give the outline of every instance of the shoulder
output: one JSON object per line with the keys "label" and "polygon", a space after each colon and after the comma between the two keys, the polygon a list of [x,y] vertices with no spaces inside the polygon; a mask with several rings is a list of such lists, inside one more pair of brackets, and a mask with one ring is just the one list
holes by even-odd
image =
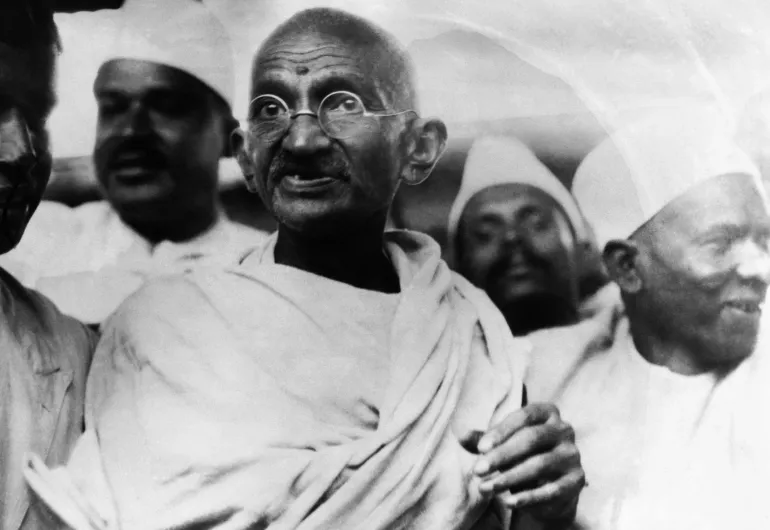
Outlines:
{"label": "shoulder", "polygon": [[595,366],[597,361],[601,362],[610,355],[617,340],[625,318],[624,312],[612,304],[598,311],[592,316],[574,325],[540,330],[527,336],[532,346],[532,352],[525,380],[531,395],[535,400],[546,400],[554,398],[557,391],[577,374],[585,371],[589,365]]}
{"label": "shoulder", "polygon": [[79,372],[84,372],[90,364],[97,341],[96,333],[80,322],[61,313],[49,299],[35,290],[24,287],[8,274],[3,272],[2,278],[4,294],[11,299],[9,303],[18,327],[17,333],[31,336],[34,343],[39,346],[37,353],[44,362],[53,362],[59,365],[65,358],[72,368]]}
{"label": "shoulder", "polygon": [[117,217],[117,213],[107,201],[100,200],[84,203],[72,209],[73,215],[77,222],[82,225],[86,226],[104,223],[112,219]]}

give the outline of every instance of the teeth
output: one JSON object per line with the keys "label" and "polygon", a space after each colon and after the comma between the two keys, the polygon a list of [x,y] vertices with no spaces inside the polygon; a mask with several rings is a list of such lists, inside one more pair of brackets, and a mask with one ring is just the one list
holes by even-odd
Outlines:
{"label": "teeth", "polygon": [[761,308],[758,304],[747,302],[734,302],[730,304],[730,305],[744,312],[749,313],[754,313],[759,312]]}

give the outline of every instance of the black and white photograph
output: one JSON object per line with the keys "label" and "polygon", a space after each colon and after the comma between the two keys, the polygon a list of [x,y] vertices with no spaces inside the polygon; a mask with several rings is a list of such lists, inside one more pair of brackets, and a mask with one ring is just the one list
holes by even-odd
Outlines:
{"label": "black and white photograph", "polygon": [[748,0],[0,0],[0,530],[770,530],[770,316],[766,315],[770,269],[770,1]]}

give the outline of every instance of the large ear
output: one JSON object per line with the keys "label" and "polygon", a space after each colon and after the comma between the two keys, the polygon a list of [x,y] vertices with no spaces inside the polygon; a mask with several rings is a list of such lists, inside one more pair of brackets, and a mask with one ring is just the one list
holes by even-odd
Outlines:
{"label": "large ear", "polygon": [[249,142],[249,135],[239,127],[232,132],[230,139],[230,144],[232,153],[235,157],[239,165],[244,176],[247,188],[252,193],[257,193],[256,180],[256,168],[250,154],[251,150]]}
{"label": "large ear", "polygon": [[623,292],[630,294],[635,294],[639,292],[643,289],[644,285],[638,266],[638,262],[640,254],[637,243],[631,240],[611,240],[605,247],[603,254],[603,259],[609,275],[612,280],[620,287]]}
{"label": "large ear", "polygon": [[430,119],[424,120],[419,118],[410,123],[410,129],[406,135],[405,150],[404,154],[405,160],[400,176],[403,181],[410,185],[418,185],[429,177],[433,169],[445,150],[447,139],[447,130],[445,124],[439,119]]}
{"label": "large ear", "polygon": [[222,125],[224,137],[226,139],[222,155],[223,158],[229,158],[234,156],[234,151],[232,141],[232,136],[235,130],[239,128],[239,122],[231,115],[227,115],[222,121]]}

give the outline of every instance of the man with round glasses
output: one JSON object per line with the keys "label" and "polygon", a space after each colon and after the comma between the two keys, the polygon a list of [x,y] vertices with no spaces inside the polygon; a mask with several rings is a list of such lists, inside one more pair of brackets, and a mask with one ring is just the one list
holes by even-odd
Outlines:
{"label": "man with round glasses", "polygon": [[[442,121],[418,117],[409,57],[387,33],[363,20],[336,10],[316,9],[300,12],[274,31],[255,56],[249,126],[234,135],[234,147],[250,188],[256,191],[280,224],[276,236],[227,270],[202,271],[154,282],[126,302],[107,325],[90,378],[88,429],[67,469],[77,488],[52,494],[60,480],[38,489],[54,507],[70,503],[75,513],[88,501],[107,528],[324,528],[509,528],[512,507],[557,527],[571,523],[584,479],[572,431],[552,405],[523,406],[522,375],[527,344],[514,340],[504,319],[484,294],[448,269],[435,242],[422,234],[384,231],[388,209],[400,182],[415,184],[427,178],[444,148],[447,133]],[[45,481],[45,470],[30,471],[32,486]]]}
{"label": "man with round glasses", "polygon": [[380,117],[390,117],[415,112],[411,110],[390,113],[386,112],[379,113],[368,111],[365,107],[360,97],[350,91],[336,91],[326,95],[319,105],[316,113],[309,111],[302,111],[292,112],[285,101],[278,96],[270,94],[264,94],[256,97],[250,105],[249,120],[253,133],[263,141],[268,142],[275,141],[284,135],[291,126],[292,120],[301,115],[306,115],[316,117],[319,126],[327,136],[336,139],[345,139],[354,136],[364,128],[371,126],[370,120]]}

